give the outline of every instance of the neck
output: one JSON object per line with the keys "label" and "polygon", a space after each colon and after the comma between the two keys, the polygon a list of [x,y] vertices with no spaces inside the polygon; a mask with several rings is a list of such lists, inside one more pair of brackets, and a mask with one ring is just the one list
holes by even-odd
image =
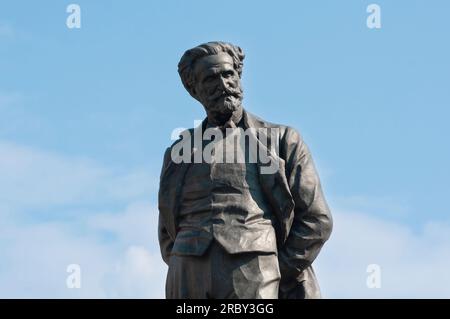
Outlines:
{"label": "neck", "polygon": [[242,106],[238,106],[240,107],[232,113],[227,115],[207,113],[208,122],[214,125],[221,126],[225,124],[227,122],[232,121],[236,124],[238,124],[242,117],[243,111],[243,110]]}

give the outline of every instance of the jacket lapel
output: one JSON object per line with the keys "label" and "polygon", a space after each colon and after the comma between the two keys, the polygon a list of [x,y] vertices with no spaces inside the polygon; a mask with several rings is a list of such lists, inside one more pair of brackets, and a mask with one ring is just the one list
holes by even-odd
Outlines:
{"label": "jacket lapel", "polygon": [[[280,157],[277,152],[278,151],[280,136],[279,127],[269,127],[265,122],[248,112],[244,112],[244,119],[248,128],[255,128],[255,132],[258,143],[258,146],[267,157],[268,163],[263,163],[258,155],[258,162],[259,176],[262,189],[274,212],[277,218],[278,223],[277,232],[277,241],[280,246],[284,243],[287,238],[293,219],[294,201],[289,189],[285,171],[285,160]],[[275,170],[273,167],[275,164]]]}

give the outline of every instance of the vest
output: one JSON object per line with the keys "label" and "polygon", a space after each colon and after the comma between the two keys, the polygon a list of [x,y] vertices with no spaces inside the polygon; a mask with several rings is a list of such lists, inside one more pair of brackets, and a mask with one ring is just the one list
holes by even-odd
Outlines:
{"label": "vest", "polygon": [[[213,157],[209,162],[204,160],[200,163],[191,163],[185,175],[178,218],[178,230],[172,251],[176,255],[203,255],[211,244],[214,239],[230,254],[246,252],[277,252],[275,231],[273,226],[275,217],[272,213],[269,205],[266,201],[260,185],[257,164],[250,161],[248,143],[243,148],[239,141],[243,130],[235,129],[219,141],[203,141],[203,148],[210,143],[214,143],[212,150]],[[234,155],[234,162],[224,161],[231,151]]]}

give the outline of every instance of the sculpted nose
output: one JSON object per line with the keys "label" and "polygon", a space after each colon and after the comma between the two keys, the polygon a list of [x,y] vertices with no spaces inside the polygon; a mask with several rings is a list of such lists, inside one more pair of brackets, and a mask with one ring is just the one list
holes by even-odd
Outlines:
{"label": "sculpted nose", "polygon": [[227,78],[225,78],[222,76],[220,76],[219,81],[220,87],[221,89],[225,89],[228,88],[228,83],[226,79]]}

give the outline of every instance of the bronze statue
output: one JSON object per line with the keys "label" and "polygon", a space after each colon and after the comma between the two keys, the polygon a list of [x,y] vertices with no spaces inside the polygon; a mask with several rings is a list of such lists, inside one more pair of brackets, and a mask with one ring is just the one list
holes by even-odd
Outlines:
{"label": "bronze statue", "polygon": [[311,265],[332,231],[332,219],[309,150],[299,134],[291,127],[269,123],[246,111],[242,106],[243,92],[240,81],[245,53],[237,46],[222,42],[209,42],[186,51],[179,62],[178,69],[183,84],[187,91],[204,106],[207,116],[199,127],[187,130],[166,150],[161,174],[159,194],[159,239],[162,257],[169,267],[166,284],[166,298],[320,298],[320,290]]}

